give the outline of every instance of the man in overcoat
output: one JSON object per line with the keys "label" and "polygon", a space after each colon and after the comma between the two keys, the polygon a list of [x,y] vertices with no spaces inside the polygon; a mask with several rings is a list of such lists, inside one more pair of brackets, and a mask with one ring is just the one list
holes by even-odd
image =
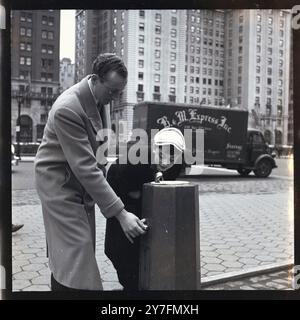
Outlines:
{"label": "man in overcoat", "polygon": [[108,113],[105,106],[122,92],[127,82],[127,70],[122,60],[114,54],[101,54],[94,61],[91,74],[61,94],[52,106],[44,132],[43,138],[35,159],[35,174],[37,191],[41,201],[48,251],[52,290],[103,290],[102,283],[95,256],[95,203],[99,206],[102,214],[107,218],[116,217],[126,237],[131,241],[136,237],[144,233],[146,228],[142,221],[132,213],[126,211],[123,203],[110,186],[105,177],[105,167],[96,160],[97,148],[104,142],[101,130],[108,127]]}

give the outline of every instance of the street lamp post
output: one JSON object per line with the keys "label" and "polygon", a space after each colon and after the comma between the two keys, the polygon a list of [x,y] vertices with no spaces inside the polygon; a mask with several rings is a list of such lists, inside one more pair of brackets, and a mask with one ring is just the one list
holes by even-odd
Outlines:
{"label": "street lamp post", "polygon": [[19,160],[21,160],[20,151],[20,140],[21,122],[21,118],[20,120],[21,114],[21,104],[23,103],[24,99],[20,92],[18,92],[16,96],[18,104],[18,112],[16,124],[16,137],[17,147],[16,156],[17,156]]}

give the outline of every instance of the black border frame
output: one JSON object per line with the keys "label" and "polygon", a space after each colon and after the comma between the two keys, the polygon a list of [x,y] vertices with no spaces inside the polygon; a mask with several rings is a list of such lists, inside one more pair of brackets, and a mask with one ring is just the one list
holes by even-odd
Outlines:
{"label": "black border frame", "polygon": [[[12,292],[12,270],[11,203],[11,166],[10,161],[11,109],[7,106],[11,105],[11,93],[10,24],[10,10],[28,9],[32,10],[43,9],[72,9],[76,8],[93,9],[182,9],[215,9],[219,7],[223,9],[290,9],[294,6],[300,4],[295,1],[265,1],[255,2],[236,0],[238,1],[191,0],[180,3],[168,0],[160,1],[154,0],[150,2],[134,0],[130,1],[110,0],[109,3],[87,1],[83,2],[78,0],[69,1],[65,0],[50,0],[41,2],[33,0],[0,0],[0,4],[6,8],[6,30],[0,30],[0,66],[4,64],[4,68],[0,72],[0,160],[0,254],[0,265],[6,266],[6,290],[2,290],[2,299],[23,300],[47,300],[65,299],[70,300],[87,299],[107,301],[112,300],[170,300],[189,300],[250,299],[300,299],[300,290],[285,291],[275,290],[265,290],[247,291],[243,290],[231,291],[143,291],[130,294],[117,291],[103,291],[100,295],[95,293],[85,295],[52,293],[54,292]],[[299,209],[300,174],[299,170],[300,162],[300,108],[295,106],[300,106],[300,92],[297,87],[300,73],[300,29],[293,31],[294,96],[294,200],[295,265],[300,265],[300,214]]]}

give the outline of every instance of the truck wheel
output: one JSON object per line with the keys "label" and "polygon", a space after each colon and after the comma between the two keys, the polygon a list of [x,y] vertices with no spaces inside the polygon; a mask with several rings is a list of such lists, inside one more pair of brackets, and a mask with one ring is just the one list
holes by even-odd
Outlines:
{"label": "truck wheel", "polygon": [[270,161],[266,159],[262,159],[264,160],[259,161],[255,169],[253,170],[256,176],[259,177],[263,178],[268,177],[271,173],[272,169],[272,165]]}
{"label": "truck wheel", "polygon": [[248,176],[252,170],[241,168],[236,170],[238,171],[237,172],[242,176]]}

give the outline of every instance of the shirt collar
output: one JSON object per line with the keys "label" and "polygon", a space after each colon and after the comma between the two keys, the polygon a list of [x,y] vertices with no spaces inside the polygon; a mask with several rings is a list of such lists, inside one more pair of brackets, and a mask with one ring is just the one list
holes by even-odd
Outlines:
{"label": "shirt collar", "polygon": [[93,91],[92,86],[92,82],[91,77],[92,76],[88,77],[88,84],[92,95],[97,106],[98,108],[99,103],[96,98]]}

